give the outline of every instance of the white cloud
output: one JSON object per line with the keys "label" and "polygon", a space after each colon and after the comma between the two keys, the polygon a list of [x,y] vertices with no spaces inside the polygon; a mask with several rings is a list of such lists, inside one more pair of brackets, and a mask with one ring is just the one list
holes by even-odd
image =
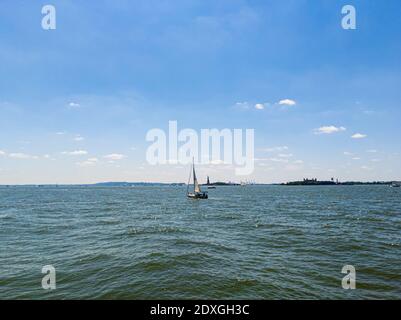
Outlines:
{"label": "white cloud", "polygon": [[292,106],[296,105],[296,101],[289,99],[282,99],[284,100],[280,100],[278,103],[279,105]]}
{"label": "white cloud", "polygon": [[288,158],[293,157],[293,154],[286,154],[280,153],[282,154],[278,154],[278,157],[283,158]]}
{"label": "white cloud", "polygon": [[5,156],[6,154],[4,151],[0,150],[0,156]]}
{"label": "white cloud", "polygon": [[65,135],[66,133],[67,132],[63,132],[59,131],[61,132],[56,132],[56,135]]}
{"label": "white cloud", "polygon": [[369,149],[371,150],[367,150],[366,152],[371,153],[375,153],[379,152],[375,149]]}
{"label": "white cloud", "polygon": [[98,159],[96,158],[90,158],[85,161],[81,162],[79,162],[75,163],[79,166],[83,167],[94,166],[98,161]]}
{"label": "white cloud", "polygon": [[10,153],[9,156],[10,158],[19,159],[38,159],[38,157],[23,153]]}
{"label": "white cloud", "polygon": [[301,160],[296,160],[292,163],[297,164],[302,164],[305,162]]}
{"label": "white cloud", "polygon": [[344,155],[349,156],[353,156],[354,154],[350,152],[345,151],[344,154]]}
{"label": "white cloud", "polygon": [[361,169],[366,170],[373,170],[373,168],[371,167],[366,166],[362,166]]}
{"label": "white cloud", "polygon": [[357,157],[353,157],[352,160],[360,160],[362,158]]}
{"label": "white cloud", "polygon": [[235,107],[242,109],[249,109],[249,103],[245,101],[246,102],[237,102],[235,105]]}
{"label": "white cloud", "polygon": [[79,103],[71,102],[68,104],[69,108],[75,109],[80,108],[80,104]]}
{"label": "white cloud", "polygon": [[79,135],[76,135],[74,139],[74,141],[78,141],[77,142],[85,140],[83,139],[85,138]]}
{"label": "white cloud", "polygon": [[82,162],[78,162],[75,164],[81,167],[84,167],[93,166],[97,163],[89,161],[88,161],[84,161]]}
{"label": "white cloud", "polygon": [[111,154],[103,156],[106,159],[114,161],[119,160],[121,160],[126,157],[124,156],[126,155],[120,154],[112,153],[114,154]]}
{"label": "white cloud", "polygon": [[352,134],[351,138],[356,139],[362,139],[367,137],[367,135],[365,134],[357,133],[353,135]]}
{"label": "white cloud", "polygon": [[219,165],[224,164],[224,161],[219,159],[215,159],[217,160],[212,160],[211,159],[210,164],[215,165]]}
{"label": "white cloud", "polygon": [[265,148],[261,150],[263,151],[268,152],[280,152],[285,151],[289,149],[287,146],[278,146],[276,147]]}
{"label": "white cloud", "polygon": [[327,126],[322,126],[322,127],[315,129],[314,132],[316,134],[330,134],[339,132],[347,130],[346,129],[345,127]]}
{"label": "white cloud", "polygon": [[256,103],[258,104],[255,104],[255,109],[262,110],[265,108],[265,105],[260,103]]}
{"label": "white cloud", "polygon": [[75,156],[86,155],[89,153],[85,150],[76,150],[74,151],[68,152],[66,151],[62,152],[62,154]]}
{"label": "white cloud", "polygon": [[266,159],[271,161],[273,162],[288,163],[289,161],[288,159],[280,158],[268,158],[270,159]]}

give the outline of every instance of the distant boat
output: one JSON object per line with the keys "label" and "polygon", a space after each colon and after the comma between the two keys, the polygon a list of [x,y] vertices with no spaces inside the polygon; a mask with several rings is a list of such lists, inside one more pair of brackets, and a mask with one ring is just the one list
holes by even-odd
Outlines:
{"label": "distant boat", "polygon": [[[190,172],[190,174],[187,186],[187,197],[195,199],[208,199],[208,195],[207,192],[202,192],[200,188],[200,186],[197,180],[195,169],[194,161],[193,159],[192,169]],[[193,175],[193,186],[194,190],[193,192],[189,192],[189,184],[191,179],[191,175]]]}
{"label": "distant boat", "polygon": [[393,182],[391,185],[391,187],[401,187],[401,183],[397,182]]}

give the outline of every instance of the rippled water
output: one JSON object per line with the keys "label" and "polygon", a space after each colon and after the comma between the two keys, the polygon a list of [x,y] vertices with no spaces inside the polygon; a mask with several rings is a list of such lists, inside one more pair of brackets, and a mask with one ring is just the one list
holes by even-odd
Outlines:
{"label": "rippled water", "polygon": [[[42,188],[22,187],[0,188],[0,298],[111,299],[193,298],[246,299],[298,299],[401,298],[401,189],[384,186],[295,187],[275,186],[249,186],[245,187],[221,187],[209,191],[210,198],[206,200],[193,200],[185,198],[185,187],[46,187]],[[344,290],[341,286],[341,268],[347,264],[355,265],[357,272],[357,290]],[[57,271],[57,289],[48,292],[41,288],[42,266],[52,264]]]}

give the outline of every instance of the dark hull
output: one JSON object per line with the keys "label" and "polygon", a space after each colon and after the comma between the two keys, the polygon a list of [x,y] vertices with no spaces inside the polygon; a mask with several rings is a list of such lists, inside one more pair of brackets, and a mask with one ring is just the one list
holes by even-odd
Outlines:
{"label": "dark hull", "polygon": [[188,198],[197,199],[208,199],[208,194],[206,193],[188,193],[187,196]]}

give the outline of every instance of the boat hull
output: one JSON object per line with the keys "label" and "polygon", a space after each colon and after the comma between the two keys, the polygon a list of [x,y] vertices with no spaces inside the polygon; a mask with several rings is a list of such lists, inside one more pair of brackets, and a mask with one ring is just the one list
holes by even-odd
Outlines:
{"label": "boat hull", "polygon": [[188,198],[195,199],[208,199],[208,194],[204,192],[200,193],[188,193],[187,196]]}

